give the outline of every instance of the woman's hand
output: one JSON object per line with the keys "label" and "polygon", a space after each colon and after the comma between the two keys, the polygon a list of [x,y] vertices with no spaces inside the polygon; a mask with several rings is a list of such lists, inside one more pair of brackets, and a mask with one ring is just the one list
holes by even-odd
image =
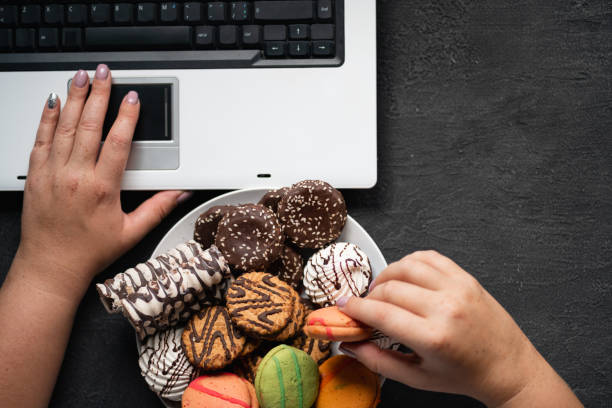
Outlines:
{"label": "woman's hand", "polygon": [[[540,355],[504,308],[469,274],[451,260],[433,251],[414,253],[391,265],[382,272],[371,285],[370,294],[365,298],[345,298],[338,301],[340,310],[396,339],[414,351],[412,355],[390,350],[381,350],[373,343],[342,343],[341,349],[357,358],[371,369],[387,377],[414,387],[428,390],[464,394],[474,397],[491,406],[581,406],[568,387]],[[545,392],[562,391],[556,394],[563,397],[561,405],[555,405],[554,398],[542,399],[547,402],[542,405],[532,393],[534,389]]]}
{"label": "woman's hand", "polygon": [[100,65],[96,71],[89,98],[89,77],[85,71],[80,71],[74,76],[64,108],[60,110],[60,101],[52,93],[44,109],[31,155],[25,191],[22,221],[22,236],[15,262],[24,267],[22,278],[44,290],[66,297],[81,297],[93,277],[141,239],[168,214],[185,195],[180,191],[168,191],[157,194],[128,215],[122,211],[120,200],[120,185],[130,150],[133,133],[139,116],[140,104],[137,93],[132,91],[124,97],[117,117],[101,149],[102,130],[111,88],[111,75],[106,65]]}

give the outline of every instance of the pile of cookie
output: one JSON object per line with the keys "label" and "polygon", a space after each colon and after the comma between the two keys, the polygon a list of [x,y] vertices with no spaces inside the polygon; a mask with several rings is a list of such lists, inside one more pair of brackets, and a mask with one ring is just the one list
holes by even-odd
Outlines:
{"label": "pile of cookie", "polygon": [[346,204],[341,193],[324,181],[306,180],[289,187],[267,192],[257,204],[212,207],[196,220],[193,239],[164,254],[128,270],[97,286],[102,302],[109,312],[123,314],[135,328],[142,344],[139,360],[142,375],[151,389],[167,401],[181,401],[183,407],[228,407],[232,406],[274,408],[279,407],[375,407],[379,396],[378,377],[354,359],[341,355],[331,357],[331,341],[360,341],[372,338],[372,330],[338,311],[334,306],[337,299],[343,296],[363,296],[373,278],[368,256],[354,244],[334,242],[341,234],[347,219]]}

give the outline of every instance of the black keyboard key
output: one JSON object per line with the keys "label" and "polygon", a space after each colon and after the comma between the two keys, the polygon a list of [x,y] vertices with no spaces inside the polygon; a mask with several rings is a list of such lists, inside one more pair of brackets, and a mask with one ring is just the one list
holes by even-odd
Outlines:
{"label": "black keyboard key", "polygon": [[304,24],[295,24],[289,26],[289,38],[293,40],[301,40],[308,39],[310,36],[310,25]]}
{"label": "black keyboard key", "polygon": [[212,26],[199,26],[195,28],[195,44],[197,48],[213,48],[215,44],[216,31],[216,27]]}
{"label": "black keyboard key", "polygon": [[13,45],[13,30],[11,29],[0,29],[0,50],[8,50],[12,49]]}
{"label": "black keyboard key", "polygon": [[95,4],[90,6],[90,21],[95,24],[107,24],[111,22],[111,4]]}
{"label": "black keyboard key", "polygon": [[327,20],[331,19],[333,15],[332,8],[332,1],[330,0],[318,0],[317,7],[317,15],[319,19],[323,20]]}
{"label": "black keyboard key", "polygon": [[63,24],[64,18],[64,6],[57,4],[52,4],[44,7],[43,14],[43,19],[46,24],[53,25],[59,25]]}
{"label": "black keyboard key", "polygon": [[251,12],[250,3],[244,1],[240,2],[231,2],[231,16],[232,20],[238,22],[242,22],[250,20],[251,16]]}
{"label": "black keyboard key", "polygon": [[264,28],[264,41],[285,41],[287,38],[287,27],[283,25],[265,25]]}
{"label": "black keyboard key", "polygon": [[262,41],[262,27],[258,25],[246,25],[242,27],[242,41],[243,45],[248,46],[258,46]]}
{"label": "black keyboard key", "polygon": [[41,9],[39,5],[23,5],[19,7],[19,15],[21,24],[26,25],[36,25],[40,24],[41,20]]}
{"label": "black keyboard key", "polygon": [[266,42],[265,49],[265,54],[267,57],[276,58],[285,57],[287,53],[287,42]]}
{"label": "black keyboard key", "polygon": [[255,15],[255,19],[260,20],[309,20],[313,19],[313,1],[306,1],[301,0],[297,1],[254,1]]}
{"label": "black keyboard key", "polygon": [[332,24],[313,24],[311,27],[311,40],[333,40],[335,36],[335,26]]}
{"label": "black keyboard key", "polygon": [[151,24],[156,22],[157,10],[157,4],[153,3],[139,3],[137,7],[136,19],[138,23],[143,24]]}
{"label": "black keyboard key", "polygon": [[165,49],[186,48],[191,46],[191,28],[187,26],[140,26],[136,27],[89,27],[85,29],[85,43],[87,48],[96,49],[114,50]]}
{"label": "black keyboard key", "polygon": [[126,3],[120,3],[114,5],[113,10],[113,19],[116,24],[131,24],[133,21],[133,5]]}
{"label": "black keyboard key", "polygon": [[222,2],[212,2],[208,4],[208,20],[211,22],[224,22],[226,19],[226,3]]}
{"label": "black keyboard key", "polygon": [[161,22],[166,23],[175,23],[178,21],[179,11],[179,5],[175,2],[168,2],[166,3],[162,3],[161,5],[160,18]]}
{"label": "black keyboard key", "polygon": [[38,34],[38,44],[39,48],[48,50],[53,49],[57,49],[59,45],[59,29],[55,28],[48,28],[44,27],[39,29]]}
{"label": "black keyboard key", "polygon": [[64,28],[62,31],[62,49],[67,50],[78,50],[82,48],[82,32],[81,28]]}
{"label": "black keyboard key", "polygon": [[36,34],[36,30],[29,28],[18,28],[15,32],[15,48],[22,50],[32,50],[35,48]]}
{"label": "black keyboard key", "polygon": [[68,24],[75,25],[82,25],[86,24],[87,20],[87,6],[80,4],[66,5],[66,19]]}
{"label": "black keyboard key", "polygon": [[310,55],[310,42],[301,41],[289,42],[289,55],[294,58],[308,58]]}
{"label": "black keyboard key", "polygon": [[195,2],[189,2],[184,4],[183,11],[183,18],[186,23],[198,23],[202,21],[202,12],[201,3]]}
{"label": "black keyboard key", "polygon": [[219,27],[219,45],[226,47],[230,47],[237,46],[238,42],[238,26],[230,26],[227,25]]}
{"label": "black keyboard key", "polygon": [[0,26],[11,26],[16,24],[17,20],[17,6],[0,6]]}
{"label": "black keyboard key", "polygon": [[335,56],[335,43],[330,41],[313,41],[312,52],[313,56],[318,57],[331,57]]}

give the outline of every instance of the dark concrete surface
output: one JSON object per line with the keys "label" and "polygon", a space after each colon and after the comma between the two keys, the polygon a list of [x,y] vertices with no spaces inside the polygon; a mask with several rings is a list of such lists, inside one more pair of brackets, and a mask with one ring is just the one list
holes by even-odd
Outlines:
{"label": "dark concrete surface", "polygon": [[[475,275],[512,315],[540,351],[571,386],[587,407],[609,407],[612,399],[612,193],[612,3],[608,0],[480,0],[394,1],[379,1],[379,184],[370,191],[345,191],[350,213],[370,232],[389,261],[420,248],[434,248],[448,255]],[[106,313],[92,289],[81,304],[51,407],[152,407],[161,406],[140,377],[133,331],[123,318]],[[475,407],[481,404],[467,398],[422,392],[389,382],[384,386],[381,407]],[[0,268],[2,280],[18,244],[21,193],[4,193],[0,195]],[[100,276],[99,281],[147,258],[164,233],[187,211],[220,192],[199,192],[141,243]],[[125,193],[126,208],[134,208],[147,193]]]}

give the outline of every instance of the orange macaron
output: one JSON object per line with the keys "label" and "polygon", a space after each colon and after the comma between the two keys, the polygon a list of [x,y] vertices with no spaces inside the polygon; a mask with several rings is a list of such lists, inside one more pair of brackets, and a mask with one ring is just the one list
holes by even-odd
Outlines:
{"label": "orange macaron", "polygon": [[335,341],[354,342],[366,340],[372,335],[373,329],[361,323],[340,311],[336,306],[332,306],[313,311],[307,316],[305,325],[303,329],[304,333],[308,336],[314,338]]}
{"label": "orange macaron", "polygon": [[380,386],[378,375],[371,371],[358,361],[345,355],[336,355],[325,362],[319,367],[320,381],[319,393],[314,408],[373,408],[377,406],[380,401]]}
{"label": "orange macaron", "polygon": [[183,394],[182,399],[182,408],[259,408],[259,406],[254,387],[251,383],[232,373],[218,373],[220,374],[200,376],[191,382]]}

